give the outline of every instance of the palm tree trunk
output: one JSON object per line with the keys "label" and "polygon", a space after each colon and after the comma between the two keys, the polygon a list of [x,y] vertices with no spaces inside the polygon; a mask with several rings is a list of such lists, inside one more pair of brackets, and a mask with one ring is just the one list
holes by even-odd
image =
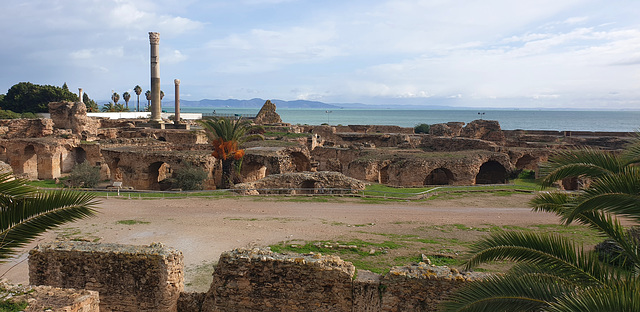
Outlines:
{"label": "palm tree trunk", "polygon": [[224,189],[228,189],[232,187],[233,185],[233,166],[234,160],[232,159],[228,159],[226,160],[222,160],[222,175],[221,188]]}

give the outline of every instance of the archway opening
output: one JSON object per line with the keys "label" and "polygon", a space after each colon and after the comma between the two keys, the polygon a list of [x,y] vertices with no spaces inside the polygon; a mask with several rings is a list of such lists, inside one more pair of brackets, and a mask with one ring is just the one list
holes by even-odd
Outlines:
{"label": "archway opening", "polygon": [[37,156],[35,151],[35,147],[32,145],[27,145],[24,150],[22,160],[22,173],[28,176],[33,178],[37,178],[38,173],[37,168]]}
{"label": "archway opening", "polygon": [[380,184],[387,184],[389,181],[389,173],[388,175],[389,166],[387,165],[383,167],[382,167],[379,172],[379,179],[378,179]]}
{"label": "archway opening", "polygon": [[81,164],[85,162],[87,158],[86,151],[81,147],[76,147],[74,148],[73,148],[72,152],[75,164]]}
{"label": "archway opening", "polygon": [[310,159],[307,156],[300,152],[292,152],[291,155],[295,169],[296,172],[299,172],[310,171],[311,167],[310,163]]}
{"label": "archway opening", "polygon": [[424,185],[447,185],[452,184],[454,178],[453,174],[449,169],[445,168],[438,168],[431,171],[427,177],[425,178]]}
{"label": "archway opening", "polygon": [[498,162],[494,161],[488,161],[481,166],[476,178],[475,184],[501,184],[506,183],[507,179],[507,171],[503,165]]}
{"label": "archway opening", "polygon": [[537,159],[529,154],[525,154],[517,160],[515,165],[516,169],[520,169],[535,170],[537,165],[536,160]]}
{"label": "archway opening", "polygon": [[301,189],[302,189],[300,193],[303,194],[315,194],[316,182],[312,180],[304,180],[301,185]]}
{"label": "archway opening", "polygon": [[169,164],[162,162],[153,162],[149,167],[149,182],[148,180],[149,189],[154,190],[166,190],[171,188],[171,182],[168,180],[171,176],[171,170]]}
{"label": "archway opening", "polygon": [[250,163],[243,164],[241,168],[242,182],[252,182],[264,178],[267,174],[267,167],[261,163],[255,162],[248,162]]}

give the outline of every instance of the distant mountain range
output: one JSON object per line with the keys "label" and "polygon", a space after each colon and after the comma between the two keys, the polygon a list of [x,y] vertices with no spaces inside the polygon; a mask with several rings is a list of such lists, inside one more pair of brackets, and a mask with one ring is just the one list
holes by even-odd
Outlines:
{"label": "distant mountain range", "polygon": [[[204,99],[199,101],[180,100],[180,105],[186,107],[207,107],[222,108],[226,107],[235,108],[260,108],[265,104],[266,100],[258,98],[247,100],[239,100],[235,99],[219,100]],[[335,109],[342,108],[339,106],[316,101],[296,100],[292,101],[278,100],[270,100],[279,108],[302,108]]]}

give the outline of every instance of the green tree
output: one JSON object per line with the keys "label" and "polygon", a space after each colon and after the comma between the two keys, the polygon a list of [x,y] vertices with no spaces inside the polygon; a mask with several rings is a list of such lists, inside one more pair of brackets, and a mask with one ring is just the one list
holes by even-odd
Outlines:
{"label": "green tree", "polygon": [[147,107],[146,105],[145,111],[149,111],[149,108],[151,104],[150,105],[151,97],[151,92],[152,91],[148,90],[145,92],[145,96],[148,102]]}
{"label": "green tree", "polygon": [[103,105],[101,109],[102,112],[115,112],[116,110],[116,108],[114,104],[112,103],[107,103]]}
{"label": "green tree", "polygon": [[113,106],[114,111],[117,112],[125,112],[130,111],[122,104],[118,103]]}
{"label": "green tree", "polygon": [[96,186],[100,181],[100,168],[92,165],[85,161],[83,163],[75,165],[69,174],[69,181],[72,186],[79,187],[84,187],[91,188]]}
{"label": "green tree", "polygon": [[221,117],[216,119],[200,120],[199,122],[203,127],[214,149],[212,155],[222,161],[222,188],[230,188],[233,184],[233,169],[235,163],[241,161],[244,156],[244,150],[239,148],[239,144],[249,139],[245,135],[251,126],[249,121],[238,119],[230,119]]}
{"label": "green tree", "polygon": [[125,102],[127,111],[129,110],[128,106],[128,102],[129,102],[131,96],[129,92],[125,92],[124,94],[123,92],[123,98]]}
{"label": "green tree", "polygon": [[201,169],[189,164],[183,168],[176,173],[173,179],[174,180],[173,184],[177,187],[183,190],[198,190],[202,189],[202,183],[207,177],[207,172]]}
{"label": "green tree", "polygon": [[41,192],[25,184],[25,179],[14,179],[11,173],[1,173],[0,179],[0,262],[14,255],[23,247],[42,233],[59,225],[88,217],[94,215],[97,202],[93,193],[79,193],[74,191],[62,190],[51,192]]}
{"label": "green tree", "polygon": [[98,105],[94,100],[90,99],[87,93],[84,93],[83,96],[83,101],[85,104],[88,113],[89,112],[96,112],[100,111]]}
{"label": "green tree", "polygon": [[139,97],[142,92],[142,88],[138,85],[137,84],[134,88],[134,91],[137,96],[137,106],[136,111],[138,112],[140,111],[139,98]]}
{"label": "green tree", "polygon": [[11,110],[17,113],[29,112],[38,113],[48,112],[48,102],[65,101],[77,101],[78,99],[77,95],[64,88],[48,85],[39,85],[28,82],[21,82],[14,85],[10,88],[0,104],[1,108],[7,110]]}
{"label": "green tree", "polygon": [[421,133],[428,134],[430,130],[430,126],[431,125],[422,123],[422,124],[417,125],[414,127],[414,131],[417,135],[417,133]]}
{"label": "green tree", "polygon": [[111,97],[112,100],[114,104],[118,104],[119,98],[120,100],[120,95],[116,92],[114,92]]}
{"label": "green tree", "polygon": [[503,276],[497,276],[483,282],[474,282],[457,292],[443,306],[445,311],[640,311],[640,242],[621,225],[619,218],[624,217],[637,225],[640,221],[640,160],[640,140],[636,139],[621,155],[593,149],[581,149],[560,152],[552,157],[541,169],[543,186],[550,186],[558,180],[575,177],[592,181],[588,187],[574,194],[562,192],[541,192],[530,202],[536,211],[552,212],[559,216],[564,224],[575,222],[588,226],[616,243],[620,248],[623,266],[617,266],[601,261],[595,251],[589,250],[562,236],[543,233],[509,232],[496,233],[478,243],[474,249],[474,254],[467,263],[467,270],[485,262],[506,260],[515,261],[516,265]]}

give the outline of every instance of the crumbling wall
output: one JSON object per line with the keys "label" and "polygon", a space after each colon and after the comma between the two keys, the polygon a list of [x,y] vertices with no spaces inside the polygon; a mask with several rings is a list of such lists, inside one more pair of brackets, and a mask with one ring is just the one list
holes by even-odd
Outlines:
{"label": "crumbling wall", "polygon": [[269,194],[300,194],[331,193],[335,194],[360,190],[364,190],[365,184],[359,180],[345,176],[343,173],[322,171],[323,172],[310,172],[292,173],[272,174],[266,177],[256,181],[237,184],[232,187],[242,194],[250,195]]}
{"label": "crumbling wall", "polygon": [[51,312],[99,312],[99,294],[95,291],[80,289],[65,289],[48,286],[34,286],[12,285],[0,282],[0,297],[4,299],[7,298],[14,302],[27,302],[28,306],[22,312],[40,312],[44,311]]}
{"label": "crumbling wall", "polygon": [[184,268],[182,252],[156,244],[148,246],[138,246],[114,244],[102,244],[86,242],[67,241],[41,244],[29,252],[29,282],[33,285],[46,285],[55,287],[94,290],[99,292],[100,300],[100,311],[177,311],[177,300],[184,287]]}
{"label": "crumbling wall", "polygon": [[53,130],[54,122],[50,119],[41,118],[39,119],[4,119],[0,120],[0,137],[5,138],[31,138],[44,137],[53,134]]}
{"label": "crumbling wall", "polygon": [[55,128],[66,129],[70,129],[75,134],[81,135],[84,140],[96,138],[100,125],[100,121],[96,119],[87,116],[86,105],[81,102],[73,102],[63,101],[61,102],[50,102],[48,105],[50,115],[55,125]]}
{"label": "crumbling wall", "polygon": [[282,119],[276,111],[276,105],[269,100],[267,100],[253,121],[256,124],[273,124],[282,123]]}

